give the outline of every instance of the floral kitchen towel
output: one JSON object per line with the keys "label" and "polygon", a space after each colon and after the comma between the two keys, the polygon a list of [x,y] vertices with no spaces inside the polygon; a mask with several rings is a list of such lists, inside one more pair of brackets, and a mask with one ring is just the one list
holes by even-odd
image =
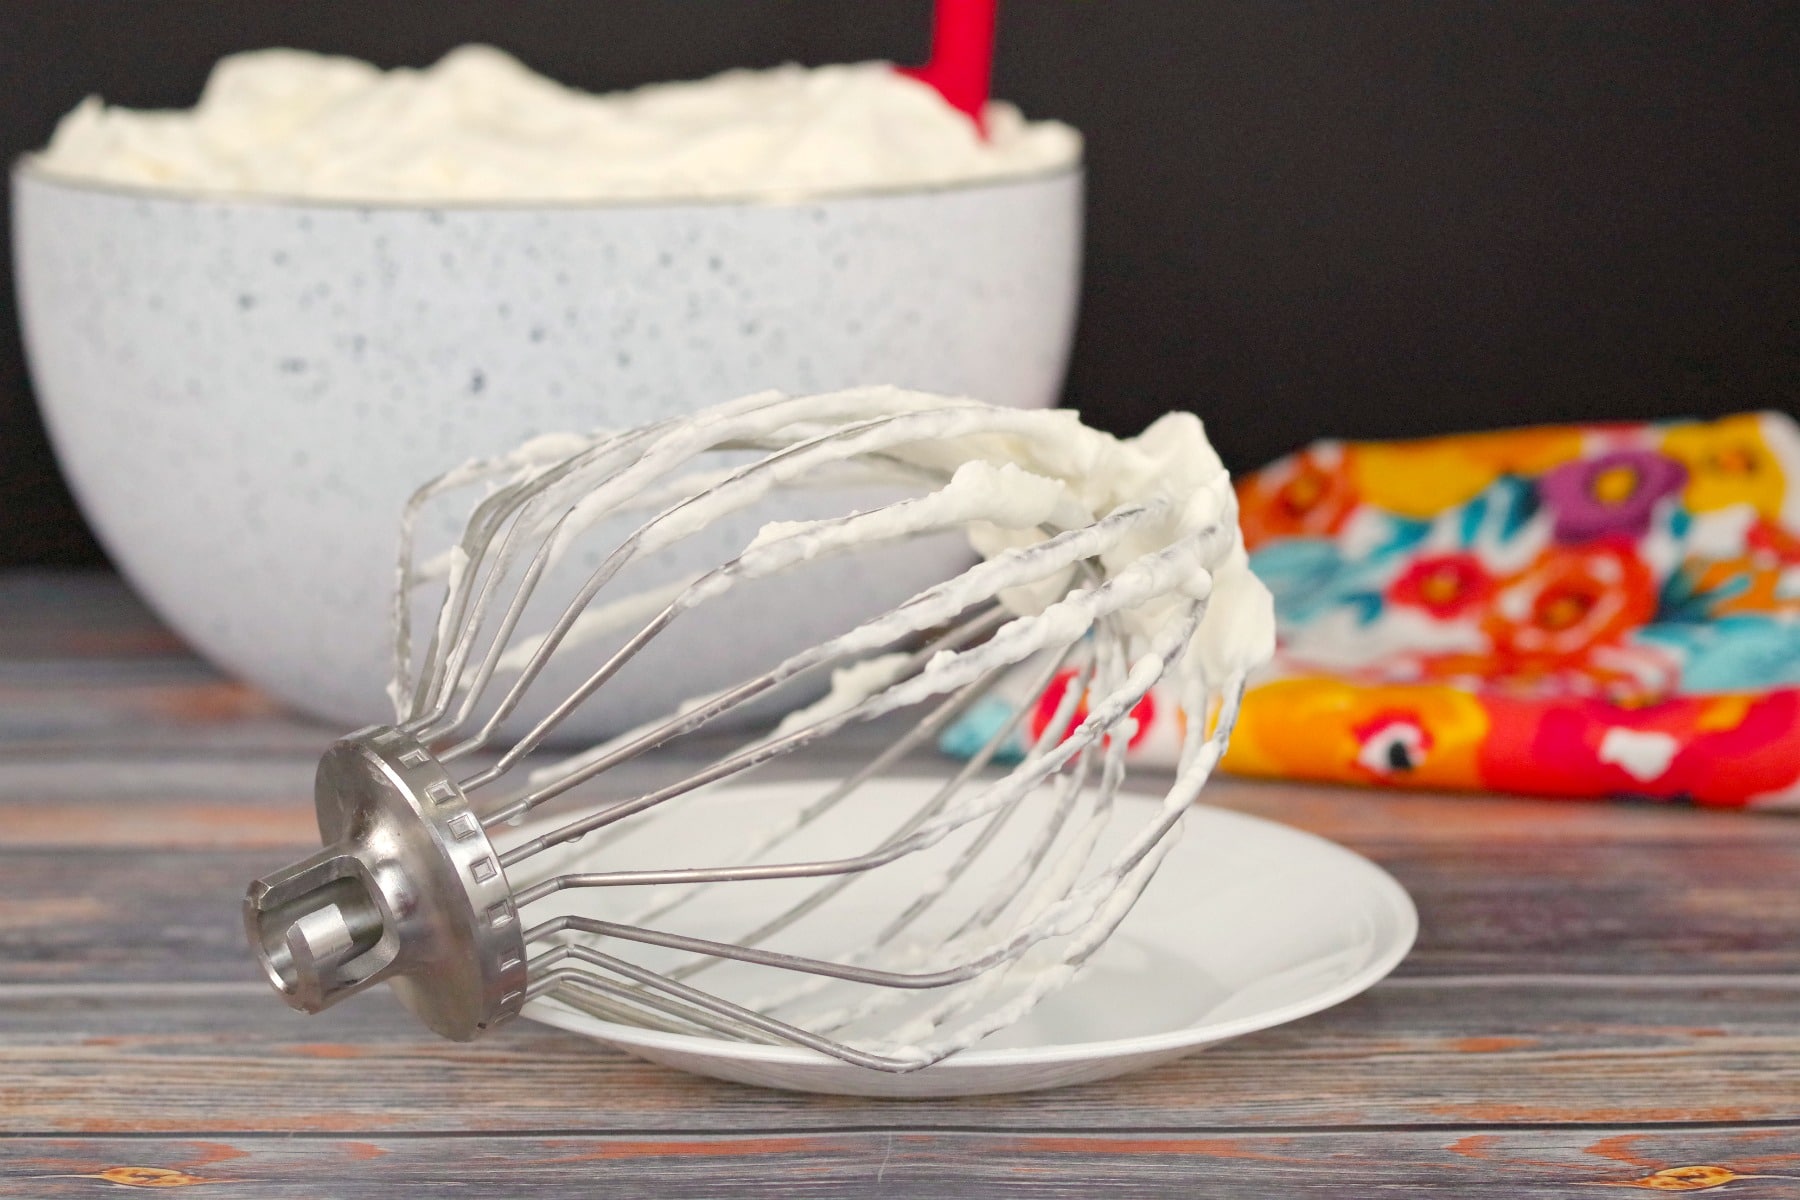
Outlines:
{"label": "floral kitchen towel", "polygon": [[[1274,664],[1251,687],[1223,766],[1238,773],[1437,789],[1482,789],[1572,797],[1639,796],[1723,806],[1800,806],[1800,426],[1773,411],[1706,422],[1550,427],[1392,443],[1318,443],[1239,482],[1240,517],[1253,568],[1275,594],[1280,644]],[[1011,749],[1049,718],[1065,680],[1041,697],[1000,697],[974,710],[943,739],[946,750],[968,753],[1022,704],[1030,708]],[[1131,752],[1151,760],[1176,743],[1184,717],[1155,692],[1141,706]]]}

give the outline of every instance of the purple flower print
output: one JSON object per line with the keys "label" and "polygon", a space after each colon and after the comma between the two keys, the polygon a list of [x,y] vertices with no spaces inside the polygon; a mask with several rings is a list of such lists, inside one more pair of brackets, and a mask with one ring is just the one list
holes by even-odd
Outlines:
{"label": "purple flower print", "polygon": [[1559,543],[1578,543],[1618,534],[1637,540],[1648,532],[1655,503],[1684,486],[1689,472],[1681,463],[1650,451],[1620,450],[1565,464],[1546,473],[1538,481],[1539,495],[1554,515],[1553,535]]}

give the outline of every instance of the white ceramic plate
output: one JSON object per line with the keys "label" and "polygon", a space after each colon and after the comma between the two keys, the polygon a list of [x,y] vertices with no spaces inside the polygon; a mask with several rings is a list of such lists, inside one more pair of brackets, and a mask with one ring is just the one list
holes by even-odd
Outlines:
{"label": "white ceramic plate", "polygon": [[[603,1040],[644,1059],[694,1073],[774,1088],[878,1097],[927,1097],[1024,1091],[1103,1079],[1181,1057],[1212,1043],[1304,1017],[1356,995],[1387,975],[1408,953],[1417,932],[1416,910],[1400,884],[1373,863],[1333,843],[1265,820],[1201,806],[1188,813],[1185,830],[1134,909],[1080,976],[1021,1021],[954,1057],[912,1074],[886,1074],[846,1064],[808,1049],[666,1033],[605,1021],[545,999],[527,1005],[525,1016]],[[730,812],[757,812],[762,820],[785,799],[783,787],[722,788],[704,800],[710,819],[670,822],[659,837],[676,837],[680,856],[698,863],[729,836]],[[918,779],[870,784],[863,804],[913,807],[932,785]],[[654,856],[656,834],[636,842],[637,852]],[[1121,796],[1120,805],[1153,805],[1149,797]]]}

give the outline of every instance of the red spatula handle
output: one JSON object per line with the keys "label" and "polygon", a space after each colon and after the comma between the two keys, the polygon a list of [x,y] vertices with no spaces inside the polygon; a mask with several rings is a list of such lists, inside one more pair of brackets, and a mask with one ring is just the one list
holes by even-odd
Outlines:
{"label": "red spatula handle", "polygon": [[980,129],[983,125],[983,111],[989,95],[997,14],[997,0],[936,0],[930,61],[922,67],[906,69],[902,72],[935,88],[953,106],[971,117]]}

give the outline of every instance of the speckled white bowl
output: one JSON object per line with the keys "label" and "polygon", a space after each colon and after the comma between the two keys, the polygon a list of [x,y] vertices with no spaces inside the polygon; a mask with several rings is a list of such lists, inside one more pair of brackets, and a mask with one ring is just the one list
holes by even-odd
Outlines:
{"label": "speckled white bowl", "polygon": [[[1036,408],[1056,400],[1071,339],[1079,273],[1082,179],[1078,169],[1013,181],[780,201],[416,207],[206,197],[70,183],[47,176],[25,159],[12,171],[16,281],[33,383],[59,458],[86,516],[115,562],[163,618],[212,661],[300,708],[346,727],[386,717],[387,611],[401,501],[418,483],[471,456],[499,452],[539,432],[633,425],[768,387],[802,393],[878,381]],[[587,737],[654,714],[695,691],[697,666],[736,671],[954,571],[964,551],[939,541],[870,569],[812,576],[684,633],[632,690],[606,689],[575,731]],[[690,566],[710,565],[753,530],[741,521],[685,545]]]}

